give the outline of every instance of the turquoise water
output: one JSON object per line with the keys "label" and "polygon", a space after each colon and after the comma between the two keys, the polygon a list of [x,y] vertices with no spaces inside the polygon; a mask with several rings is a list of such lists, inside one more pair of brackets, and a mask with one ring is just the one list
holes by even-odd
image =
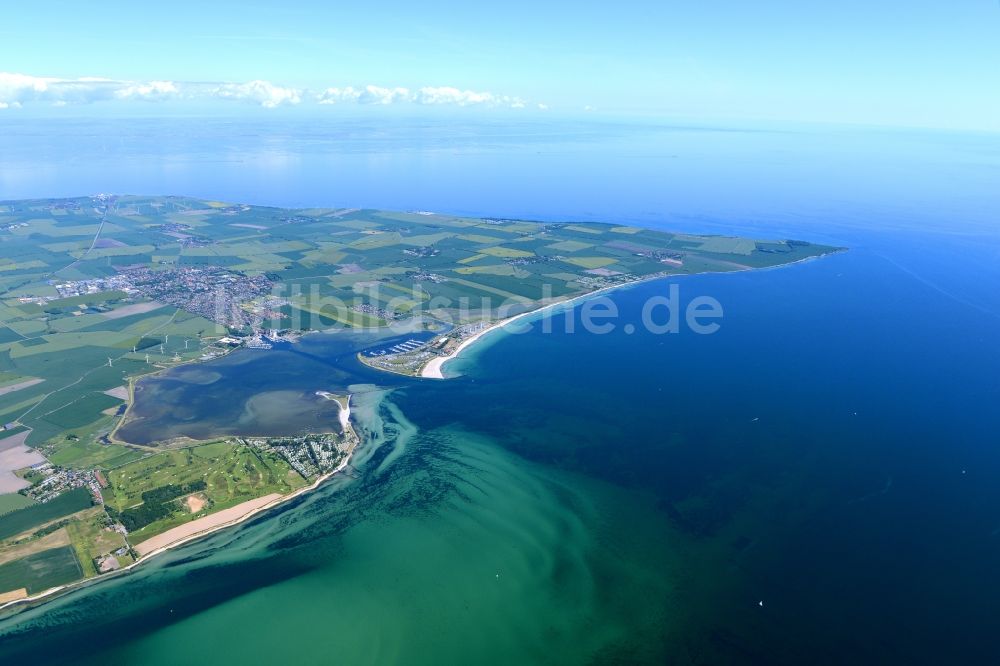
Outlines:
{"label": "turquoise water", "polygon": [[[551,138],[533,159],[522,136],[483,148],[450,142],[451,157],[418,148],[382,162],[360,148],[331,169],[367,156],[371,169],[406,172],[413,162],[439,160],[443,171],[469,169],[486,183],[490,156],[514,190],[523,177],[500,168],[512,164],[538,179],[552,163],[564,163],[570,183],[552,177],[548,199],[529,189],[508,209],[490,184],[481,194],[497,215],[518,208],[545,219],[584,217],[654,222],[665,227],[799,237],[851,246],[848,253],[783,269],[680,280],[684,299],[707,294],[722,302],[726,315],[717,335],[653,335],[637,325],[646,299],[666,292],[665,281],[614,293],[621,316],[610,335],[567,333],[562,317],[519,335],[496,335],[451,366],[463,376],[446,382],[388,380],[340,362],[334,341],[307,363],[324,382],[354,387],[359,425],[373,435],[346,475],[301,499],[243,525],[162,556],[124,577],[88,587],[0,622],[0,658],[38,662],[188,664],[197,661],[221,663],[984,663],[1000,653],[992,624],[1000,603],[1000,496],[999,438],[1000,233],[995,224],[999,145],[995,139],[940,136],[723,136],[705,133],[673,140],[671,135]],[[719,178],[693,192],[665,177],[686,167],[704,179],[714,165]],[[449,186],[441,183],[423,193],[440,209]],[[600,192],[579,185],[602,171],[608,176]],[[261,355],[230,377],[255,377]],[[275,381],[302,390],[300,372]],[[403,183],[393,197],[418,196]]]}

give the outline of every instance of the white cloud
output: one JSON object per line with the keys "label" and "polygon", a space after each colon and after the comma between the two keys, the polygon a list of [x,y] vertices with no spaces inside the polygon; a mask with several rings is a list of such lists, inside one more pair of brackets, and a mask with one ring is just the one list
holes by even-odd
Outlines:
{"label": "white cloud", "polygon": [[408,99],[410,95],[410,91],[406,88],[401,87],[391,88],[387,88],[371,85],[367,85],[358,98],[358,102],[364,104],[377,104],[384,105],[391,104],[397,101],[404,101]]}
{"label": "white cloud", "polygon": [[101,78],[61,79],[49,77],[38,77],[21,74],[0,72],[0,102],[7,107],[16,107],[28,102],[71,103],[84,103],[112,98],[115,88],[115,82]]}
{"label": "white cloud", "polygon": [[283,104],[298,104],[301,100],[301,90],[293,88],[279,86],[267,81],[255,80],[238,84],[232,83],[221,84],[210,91],[211,95],[221,98],[226,99],[256,102],[266,108],[274,108]]}
{"label": "white cloud", "polygon": [[47,79],[19,74],[0,72],[0,102],[7,105],[17,103],[24,99],[38,96],[46,91],[50,82],[56,79]]}
{"label": "white cloud", "polygon": [[414,90],[403,87],[382,87],[377,85],[332,87],[316,92],[280,85],[264,80],[218,83],[169,81],[165,80],[129,81],[89,77],[67,79],[0,72],[0,109],[16,108],[26,104],[43,103],[59,106],[114,100],[123,101],[149,101],[217,99],[254,103],[266,108],[300,104],[305,99],[322,105],[341,104],[386,105],[401,103],[432,105],[503,107],[517,109],[525,108],[527,103],[519,98],[482,91],[464,90],[450,86],[424,87]]}
{"label": "white cloud", "polygon": [[169,81],[153,81],[146,83],[136,83],[128,84],[120,88],[115,91],[115,97],[119,99],[139,99],[155,101],[179,97],[181,92],[177,85],[173,82]]}
{"label": "white cloud", "polygon": [[127,81],[88,77],[73,79],[63,79],[51,77],[37,77],[21,74],[0,72],[0,108],[16,107],[27,103],[40,102],[63,106],[69,104],[85,104],[109,100],[135,100],[158,101],[173,99],[183,99],[216,98],[254,102],[270,109],[283,104],[297,104],[301,99],[301,92],[293,88],[278,86],[266,81],[257,80],[244,83],[225,83],[221,84],[187,83],[159,80],[145,82]]}
{"label": "white cloud", "polygon": [[318,103],[322,105],[331,105],[339,103],[350,102],[356,101],[360,93],[352,87],[340,88],[332,87],[315,94],[315,98]]}
{"label": "white cloud", "polygon": [[387,105],[399,101],[407,101],[412,97],[409,89],[401,87],[387,88],[371,85],[359,89],[349,86],[345,88],[328,88],[320,93],[316,97],[319,104],[351,103]]}
{"label": "white cloud", "polygon": [[342,103],[374,104],[383,105],[398,103],[411,103],[423,105],[486,106],[500,106],[514,108],[524,108],[524,100],[514,97],[496,95],[492,93],[458,89],[453,87],[423,87],[414,91],[404,87],[387,88],[373,85],[369,85],[362,88],[347,87],[343,88],[329,88],[315,95],[317,102],[324,105]]}
{"label": "white cloud", "polygon": [[502,96],[487,92],[480,92],[468,90],[462,90],[452,87],[423,87],[418,90],[413,97],[413,101],[419,104],[434,105],[445,104],[463,106],[475,105],[502,106],[514,108],[524,108],[524,101],[516,97]]}

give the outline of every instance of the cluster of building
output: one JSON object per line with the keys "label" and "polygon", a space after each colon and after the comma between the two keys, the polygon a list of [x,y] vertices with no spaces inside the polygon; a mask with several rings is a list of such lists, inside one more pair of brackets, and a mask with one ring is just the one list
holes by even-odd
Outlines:
{"label": "cluster of building", "polygon": [[130,549],[126,544],[112,551],[94,558],[93,561],[98,573],[103,574],[118,570],[122,567],[120,559],[131,555]]}
{"label": "cluster of building", "polygon": [[92,470],[81,471],[57,467],[47,462],[32,465],[31,470],[46,477],[23,491],[25,495],[39,502],[44,503],[71,489],[84,487],[88,489],[96,502],[103,503],[101,491],[102,485],[97,474]]}
{"label": "cluster of building", "polygon": [[262,319],[261,315],[243,305],[270,292],[274,284],[264,276],[250,276],[215,266],[179,266],[156,271],[145,265],[134,265],[120,268],[116,275],[88,280],[63,282],[54,285],[61,298],[118,290],[132,297],[148,298],[178,307],[223,325],[239,328],[245,326],[258,327]]}
{"label": "cluster of building", "polygon": [[494,325],[494,322],[485,320],[459,326],[452,330],[448,335],[453,338],[459,341],[471,336],[479,333]]}
{"label": "cluster of building", "polygon": [[664,262],[668,260],[675,261],[683,261],[685,254],[681,252],[667,250],[651,249],[649,250],[642,250],[634,252],[635,256],[638,256],[656,261]]}
{"label": "cluster of building", "polygon": [[215,243],[213,240],[208,238],[197,236],[187,236],[187,237],[179,239],[180,244],[184,247],[190,248],[193,247],[206,247]]}
{"label": "cluster of building", "polygon": [[255,334],[248,337],[243,340],[243,347],[250,349],[259,349],[268,350],[273,347],[272,343],[268,342],[266,338],[259,334]]}
{"label": "cluster of building", "polygon": [[296,436],[263,438],[254,437],[237,440],[257,449],[275,454],[286,460],[292,468],[305,478],[311,478],[334,470],[340,463],[349,448],[348,436],[333,433]]}
{"label": "cluster of building", "polygon": [[153,229],[168,236],[172,237],[178,240],[183,247],[204,247],[213,244],[213,240],[203,237],[194,235],[188,232],[193,231],[192,227],[186,224],[174,222],[169,222],[153,227]]}
{"label": "cluster of building", "polygon": [[416,375],[423,366],[434,357],[442,353],[444,345],[448,342],[449,338],[441,337],[430,341],[424,341],[412,339],[384,348],[364,352],[359,358],[367,365],[391,372],[408,375]]}
{"label": "cluster of building", "polygon": [[146,297],[175,306],[227,326],[237,327],[259,325],[259,319],[252,313],[243,308],[243,304],[270,292],[273,285],[265,276],[249,276],[214,266],[194,267],[181,266],[161,271],[154,271],[145,266],[123,272],[131,279],[133,287]]}
{"label": "cluster of building", "polygon": [[432,273],[424,272],[418,272],[411,275],[414,280],[418,282],[424,282],[443,283],[448,281],[448,278],[444,276]]}
{"label": "cluster of building", "polygon": [[361,360],[367,365],[399,374],[416,375],[425,364],[437,356],[446,355],[468,338],[490,327],[495,322],[487,321],[479,321],[457,327],[445,334],[428,341],[422,341],[411,339],[387,348],[366,352],[360,355]]}
{"label": "cluster of building", "polygon": [[361,303],[353,305],[350,309],[356,312],[366,314],[380,318],[384,320],[391,320],[396,319],[400,316],[398,313],[370,304]]}
{"label": "cluster of building", "polygon": [[175,222],[169,222],[157,225],[150,228],[156,231],[170,235],[177,234],[184,234],[187,232],[193,230],[191,226],[187,224]]}
{"label": "cluster of building", "polygon": [[[232,335],[222,337],[214,341],[216,347],[228,348],[243,347],[251,349],[271,349],[274,342],[294,342],[302,336],[302,331],[294,329],[277,329],[271,328],[266,331],[254,329],[252,334],[244,337]],[[217,357],[226,351],[208,351],[201,357],[202,361]]]}
{"label": "cluster of building", "polygon": [[260,320],[271,320],[276,321],[289,318],[281,309],[292,304],[288,299],[275,296],[266,296],[255,301],[247,306],[251,313]]}
{"label": "cluster of building", "polygon": [[[409,351],[392,351],[392,349],[379,351],[370,354],[364,354],[360,356],[365,364],[387,371],[407,375],[416,375],[426,362],[439,355],[436,349],[436,344],[422,346]],[[443,343],[446,339],[442,338],[440,342]]]}
{"label": "cluster of building", "polygon": [[432,257],[440,254],[440,250],[431,246],[422,246],[420,247],[404,249],[402,253],[409,255],[424,258]]}
{"label": "cluster of building", "polygon": [[[51,211],[58,210],[77,211],[82,208],[78,201],[74,200],[62,200],[48,203],[44,208]],[[98,195],[106,198],[107,195]],[[99,200],[103,201],[106,199],[101,199]]]}
{"label": "cluster of building", "polygon": [[57,282],[53,284],[59,297],[45,297],[44,300],[49,301],[59,298],[66,298],[85,295],[96,294],[109,291],[121,291],[138,295],[137,291],[133,288],[127,278],[121,275],[117,275],[104,278],[99,278],[77,281]]}
{"label": "cluster of building", "polygon": [[311,223],[316,221],[315,219],[307,216],[299,215],[293,215],[291,216],[285,216],[279,217],[279,221],[283,224],[294,224]]}
{"label": "cluster of building", "polygon": [[53,300],[57,297],[45,296],[22,296],[17,299],[19,303],[28,304],[44,305]]}
{"label": "cluster of building", "polygon": [[595,290],[628,283],[637,280],[634,275],[626,273],[617,273],[609,275],[581,276],[575,280],[577,282],[591,290]]}

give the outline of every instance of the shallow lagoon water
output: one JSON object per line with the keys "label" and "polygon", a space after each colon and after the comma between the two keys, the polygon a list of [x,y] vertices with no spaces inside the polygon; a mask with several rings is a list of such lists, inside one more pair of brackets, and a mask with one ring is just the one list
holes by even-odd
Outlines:
{"label": "shallow lagoon water", "polygon": [[371,371],[356,360],[357,351],[407,336],[396,331],[356,333],[340,329],[331,332],[310,334],[293,343],[280,342],[272,350],[238,350],[215,360],[180,366],[137,381],[135,389],[135,402],[124,425],[117,431],[116,436],[127,442],[146,445],[182,437],[199,440],[225,436],[272,436],[336,430],[339,410],[336,404],[318,395],[317,391],[344,392],[348,385],[368,376],[386,386],[397,384],[403,379]]}
{"label": "shallow lagoon water", "polygon": [[[408,663],[701,663],[990,662],[1000,651],[992,625],[1000,604],[1000,552],[999,419],[1000,239],[995,222],[999,144],[981,137],[849,135],[814,141],[796,135],[669,133],[535,142],[537,159],[521,139],[385,158],[357,149],[296,190],[270,191],[273,204],[297,197],[318,205],[334,203],[315,185],[332,171],[377,207],[411,200],[444,210],[453,189],[458,212],[638,221],[682,229],[799,237],[851,246],[850,253],[779,270],[681,279],[683,298],[709,294],[724,303],[726,318],[715,336],[626,334],[648,297],[662,293],[666,283],[652,283],[612,295],[623,315],[608,335],[567,334],[558,317],[547,335],[537,324],[523,335],[496,335],[454,365],[464,376],[445,382],[387,382],[316,350],[324,384],[358,386],[355,413],[365,431],[381,433],[357,454],[350,473],[274,512],[163,556],[119,579],[96,584],[0,622],[0,658],[43,662],[184,664],[193,662]],[[316,390],[291,376],[254,372],[262,390]],[[321,158],[289,150],[285,183]],[[400,184],[385,201],[366,183],[373,173]],[[204,181],[239,198],[266,204],[222,177]],[[192,180],[200,160],[188,153],[182,178]],[[486,183],[474,203],[463,179]],[[565,166],[566,180],[543,177],[552,164]],[[183,388],[194,396],[214,385],[191,381]],[[531,177],[549,187],[544,197],[524,182]],[[432,180],[413,164],[437,166]],[[349,167],[367,164],[354,181]]]}

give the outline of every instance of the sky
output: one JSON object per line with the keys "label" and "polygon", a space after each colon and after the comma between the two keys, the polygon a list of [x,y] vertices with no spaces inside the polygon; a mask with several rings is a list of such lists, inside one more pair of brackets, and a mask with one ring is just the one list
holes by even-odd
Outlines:
{"label": "sky", "polygon": [[0,24],[0,117],[67,114],[282,113],[306,114],[459,112],[465,114],[577,115],[588,114],[641,118],[835,123],[1000,131],[1000,2],[996,0],[837,0],[725,0],[507,1],[500,3],[282,1],[180,0],[158,3],[33,0],[4,7]]}

